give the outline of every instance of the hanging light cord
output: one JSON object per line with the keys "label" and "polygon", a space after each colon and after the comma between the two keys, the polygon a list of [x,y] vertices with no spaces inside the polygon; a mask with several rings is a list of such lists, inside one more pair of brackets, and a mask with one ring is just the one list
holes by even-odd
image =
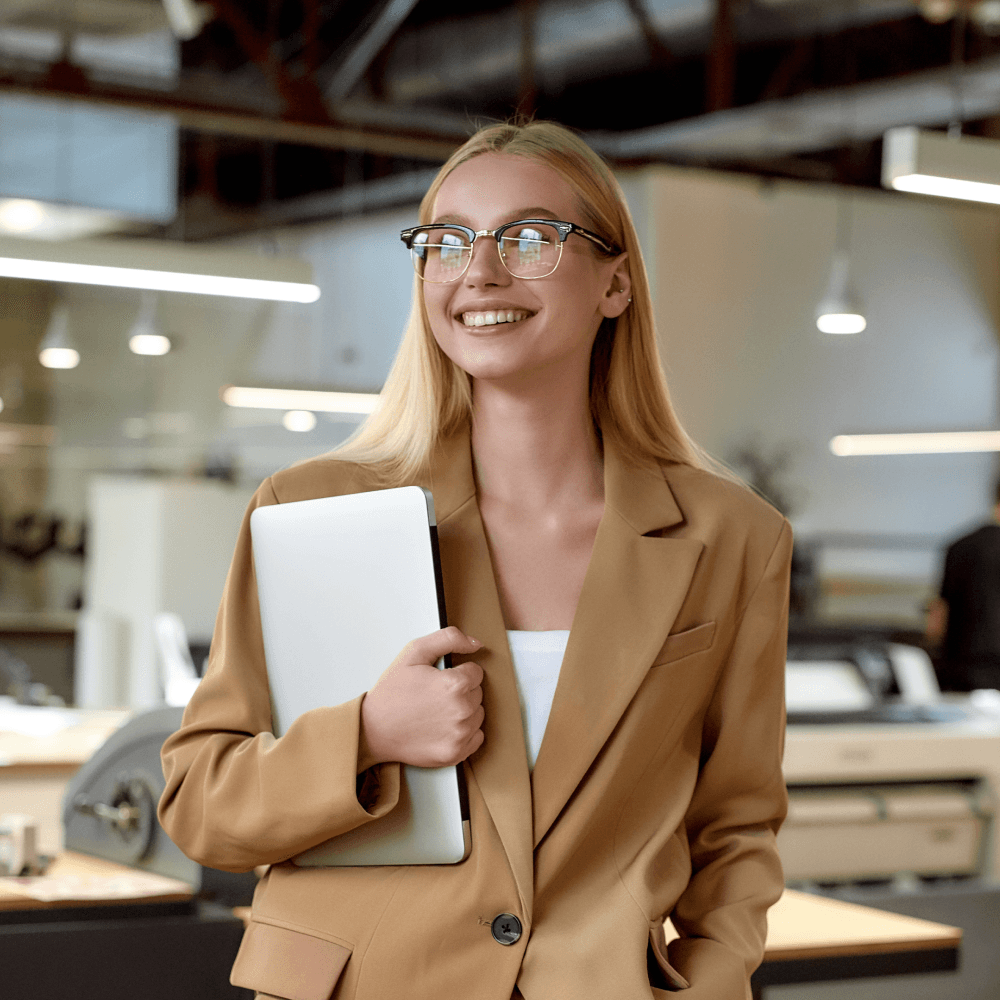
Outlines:
{"label": "hanging light cord", "polygon": [[835,251],[848,254],[851,242],[853,223],[852,202],[850,198],[841,193],[836,199],[836,222]]}
{"label": "hanging light cord", "polygon": [[968,18],[968,0],[959,0],[952,25],[950,75],[952,102],[952,119],[949,123],[947,133],[950,138],[957,138],[961,136],[964,110],[964,73],[965,43]]}

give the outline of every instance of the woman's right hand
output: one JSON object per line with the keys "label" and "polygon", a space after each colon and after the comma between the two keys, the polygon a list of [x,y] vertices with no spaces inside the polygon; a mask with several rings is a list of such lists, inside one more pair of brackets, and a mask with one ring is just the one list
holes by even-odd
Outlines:
{"label": "woman's right hand", "polygon": [[480,642],[467,636],[454,625],[414,640],[405,647],[365,696],[362,703],[358,764],[359,773],[378,763],[393,761],[423,767],[440,767],[458,764],[480,747],[484,739],[482,728],[484,717],[481,667],[471,660],[442,671],[433,665],[447,653],[470,654],[482,648]]}

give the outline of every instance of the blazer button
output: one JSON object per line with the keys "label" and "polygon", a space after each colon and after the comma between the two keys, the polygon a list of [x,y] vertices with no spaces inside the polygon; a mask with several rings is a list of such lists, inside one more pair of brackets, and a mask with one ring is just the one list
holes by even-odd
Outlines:
{"label": "blazer button", "polygon": [[492,935],[497,942],[506,946],[512,945],[518,941],[522,933],[521,923],[517,917],[509,913],[501,913],[492,921],[491,928]]}

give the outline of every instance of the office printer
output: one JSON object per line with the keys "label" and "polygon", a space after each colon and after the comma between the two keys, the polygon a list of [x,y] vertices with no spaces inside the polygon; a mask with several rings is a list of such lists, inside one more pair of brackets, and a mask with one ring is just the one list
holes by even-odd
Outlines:
{"label": "office printer", "polygon": [[1000,694],[983,692],[966,695],[941,695],[928,655],[916,646],[858,639],[851,641],[790,642],[786,676],[788,719],[784,767],[789,790],[789,815],[777,839],[788,882],[794,885],[862,883],[883,880],[977,879],[985,883],[1000,883],[1000,839],[994,836],[995,801],[1000,785]]}

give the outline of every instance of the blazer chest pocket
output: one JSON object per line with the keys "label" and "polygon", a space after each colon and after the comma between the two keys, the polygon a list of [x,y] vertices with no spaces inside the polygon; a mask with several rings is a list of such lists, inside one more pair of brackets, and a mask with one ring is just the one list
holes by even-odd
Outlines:
{"label": "blazer chest pocket", "polygon": [[716,628],[716,622],[708,622],[680,632],[669,635],[654,660],[652,666],[656,667],[696,653],[708,650],[712,645]]}
{"label": "blazer chest pocket", "polygon": [[252,920],[243,937],[230,977],[232,985],[253,990],[264,1000],[329,1000],[352,952],[350,947],[294,930]]}

